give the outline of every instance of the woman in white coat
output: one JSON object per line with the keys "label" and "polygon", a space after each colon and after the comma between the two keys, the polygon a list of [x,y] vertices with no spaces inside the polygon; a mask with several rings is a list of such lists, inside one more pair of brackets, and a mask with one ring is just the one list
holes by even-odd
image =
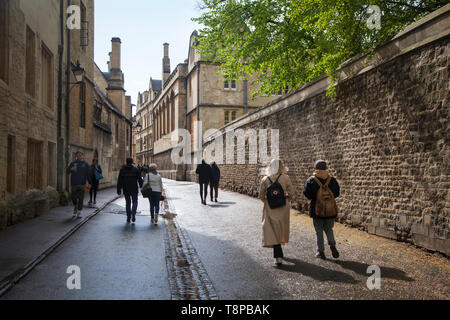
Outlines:
{"label": "woman in white coat", "polygon": [[157,170],[157,164],[151,164],[148,169],[148,172],[144,178],[144,184],[149,183],[152,190],[151,195],[149,199],[150,203],[151,223],[156,225],[158,222],[158,217],[160,209],[161,194],[163,190],[162,179]]}
{"label": "woman in white coat", "polygon": [[[262,180],[260,186],[259,197],[264,203],[262,222],[262,246],[268,248],[274,248],[274,256],[276,265],[281,266],[283,257],[282,245],[288,244],[290,229],[290,212],[291,206],[290,197],[293,193],[293,186],[289,177],[286,173],[288,170],[284,165],[281,160],[272,160],[270,164],[266,169],[265,176]],[[278,181],[282,188],[285,196],[286,202],[284,206],[274,209],[270,208],[267,198],[267,189],[274,181]]]}

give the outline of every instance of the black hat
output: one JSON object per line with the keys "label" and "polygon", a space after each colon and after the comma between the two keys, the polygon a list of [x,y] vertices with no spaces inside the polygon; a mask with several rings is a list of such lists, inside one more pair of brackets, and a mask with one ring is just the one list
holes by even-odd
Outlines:
{"label": "black hat", "polygon": [[315,162],[314,169],[319,170],[327,170],[327,165],[325,161],[323,160],[319,160]]}

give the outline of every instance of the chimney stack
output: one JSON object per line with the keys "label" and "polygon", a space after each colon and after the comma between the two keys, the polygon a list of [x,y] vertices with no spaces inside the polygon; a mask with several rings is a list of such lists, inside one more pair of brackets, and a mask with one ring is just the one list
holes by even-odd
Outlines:
{"label": "chimney stack", "polygon": [[112,50],[110,53],[110,60],[108,64],[109,70],[108,88],[107,89],[108,97],[122,112],[126,117],[129,113],[127,103],[125,96],[124,83],[124,77],[123,73],[121,69],[121,39],[116,37],[111,39],[112,45]]}
{"label": "chimney stack", "polygon": [[112,43],[111,62],[111,69],[121,69],[121,42],[120,38],[112,38]]}
{"label": "chimney stack", "polygon": [[171,73],[170,67],[169,50],[169,46],[168,42],[163,44],[164,48],[163,67],[162,66],[163,72],[162,81],[164,87],[164,84],[169,77]]}

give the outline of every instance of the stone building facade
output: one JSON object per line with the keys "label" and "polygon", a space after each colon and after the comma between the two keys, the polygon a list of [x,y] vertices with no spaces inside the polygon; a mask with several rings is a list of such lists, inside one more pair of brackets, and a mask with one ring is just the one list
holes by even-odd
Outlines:
{"label": "stone building facade", "polygon": [[[165,177],[180,180],[190,179],[194,165],[190,166],[173,164],[170,154],[179,141],[172,141],[172,133],[180,128],[186,129],[191,133],[192,159],[195,150],[199,148],[197,136],[202,136],[207,130],[219,128],[228,123],[233,121],[242,116],[277,98],[258,96],[251,100],[251,92],[253,88],[246,82],[224,81],[218,73],[217,65],[202,60],[200,56],[193,46],[198,35],[195,30],[190,37],[189,44],[188,59],[177,65],[175,69],[171,71],[169,55],[169,45],[165,42],[162,66],[162,88],[153,97],[151,89],[143,95],[138,97],[138,102],[143,97],[150,97],[149,101],[137,110],[137,120],[145,118],[144,114],[151,110],[152,141],[150,153],[149,146],[143,152],[152,156],[151,160],[156,163]],[[202,122],[201,129],[196,127],[197,120]],[[141,158],[141,161],[149,161],[149,157]],[[139,142],[136,149],[140,149]]]}
{"label": "stone building facade", "polygon": [[[98,139],[94,120],[97,102],[105,99],[95,81],[96,66],[94,60],[94,1],[78,0],[62,1],[54,0],[42,1],[0,0],[0,218],[0,229],[38,215],[50,208],[60,204],[60,197],[66,190],[70,190],[70,181],[65,169],[77,150],[83,151],[88,162],[95,156],[99,156],[100,163],[104,165],[102,149]],[[127,103],[131,104],[130,98],[125,98],[123,87],[121,94],[116,94],[117,86],[107,85],[106,95],[123,96],[119,117],[121,134],[126,137],[126,128],[130,128],[131,108],[128,112]],[[79,63],[85,72],[82,83],[77,83],[72,70]],[[72,29],[67,26],[79,12],[80,26]],[[126,151],[131,141],[122,140],[117,148]],[[68,5],[74,5],[78,10],[67,14]],[[112,155],[120,158],[115,165],[122,161],[122,156],[114,150]],[[118,99],[110,98],[115,104]]]}
{"label": "stone building facade", "polygon": [[[227,131],[241,129],[245,131],[271,128],[279,130],[279,156],[286,164],[295,189],[294,207],[304,213],[308,212],[308,201],[302,193],[305,181],[312,175],[314,162],[321,158],[328,162],[331,174],[335,176],[341,185],[341,195],[337,200],[340,209],[338,220],[343,223],[377,235],[410,243],[450,255],[450,172],[449,168],[450,150],[450,89],[450,4],[410,26],[376,51],[370,62],[366,61],[367,56],[356,57],[342,66],[336,96],[332,98],[326,97],[326,90],[329,85],[328,78],[323,77],[270,104],[222,128],[221,132],[211,138],[224,135]],[[259,160],[258,164],[221,164],[222,187],[253,196],[258,196],[261,170],[266,164]],[[247,160],[251,149],[246,147]]]}

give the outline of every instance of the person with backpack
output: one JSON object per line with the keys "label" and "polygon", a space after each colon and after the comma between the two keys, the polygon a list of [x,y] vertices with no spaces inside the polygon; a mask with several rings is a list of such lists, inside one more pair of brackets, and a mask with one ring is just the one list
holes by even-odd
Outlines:
{"label": "person with backpack", "polygon": [[318,160],[314,166],[314,175],[307,180],[305,184],[303,193],[311,201],[310,206],[310,217],[312,217],[317,239],[317,251],[316,256],[317,258],[326,259],[324,251],[324,239],[323,232],[326,234],[333,258],[339,258],[339,253],[337,249],[333,231],[334,221],[337,216],[338,210],[335,200],[340,194],[340,187],[336,179],[330,176],[327,170],[327,163],[323,160]]}
{"label": "person with backpack", "polygon": [[[133,166],[133,158],[126,158],[126,165],[121,168],[119,174],[117,185],[117,194],[120,195],[122,190],[124,194],[126,202],[127,223],[130,223],[131,219],[134,223],[137,219],[135,218],[138,205],[138,185],[142,188],[143,183],[142,178],[137,168]],[[132,207],[130,206],[132,201]]]}
{"label": "person with backpack", "polygon": [[157,171],[157,164],[151,164],[148,168],[148,172],[144,178],[144,185],[141,191],[144,197],[148,197],[150,204],[151,224],[157,225],[160,208],[160,201],[162,200],[161,196],[163,191],[162,179],[160,175]]}
{"label": "person with backpack", "polygon": [[266,169],[265,176],[260,183],[259,198],[264,202],[262,222],[262,246],[266,248],[273,248],[276,266],[280,266],[284,256],[282,246],[289,242],[290,224],[290,212],[291,206],[290,197],[293,193],[293,185],[287,173],[288,169],[284,165],[282,161],[273,159]]}
{"label": "person with backpack", "polygon": [[210,189],[210,198],[212,203],[213,201],[213,192],[215,197],[215,202],[217,202],[219,185],[220,177],[220,170],[216,163],[217,162],[212,162],[211,166],[211,170]]}
{"label": "person with backpack", "polygon": [[206,160],[202,160],[202,163],[197,166],[196,170],[196,174],[198,174],[198,180],[200,188],[200,192],[201,200],[202,204],[206,205],[207,191],[211,178],[211,167],[204,161]]}

